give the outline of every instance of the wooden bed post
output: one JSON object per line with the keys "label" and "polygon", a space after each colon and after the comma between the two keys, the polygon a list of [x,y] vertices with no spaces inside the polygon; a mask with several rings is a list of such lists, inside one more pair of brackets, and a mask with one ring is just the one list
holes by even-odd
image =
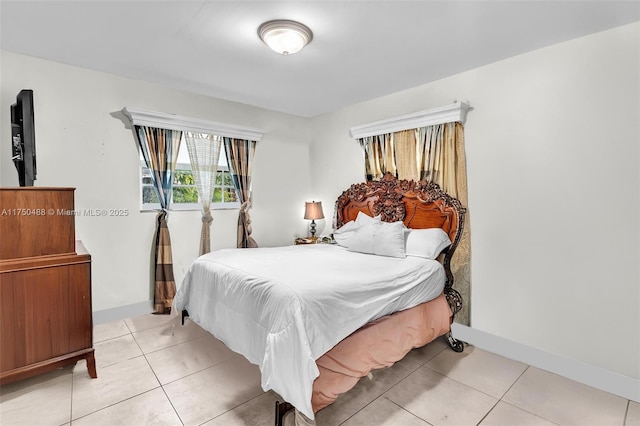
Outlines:
{"label": "wooden bed post", "polygon": [[284,426],[284,416],[290,411],[294,410],[294,406],[287,402],[283,402],[275,401],[275,426]]}

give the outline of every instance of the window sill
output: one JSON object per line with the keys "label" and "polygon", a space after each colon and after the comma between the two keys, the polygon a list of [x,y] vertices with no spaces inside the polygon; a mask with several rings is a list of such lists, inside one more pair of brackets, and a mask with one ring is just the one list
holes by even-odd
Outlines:
{"label": "window sill", "polygon": [[[187,211],[202,211],[202,207],[200,204],[196,204],[178,205],[174,204],[168,209],[170,212]],[[240,203],[212,203],[210,207],[212,211],[217,210],[231,210],[240,208]],[[140,212],[156,212],[161,209],[159,204],[143,204],[140,208]]]}

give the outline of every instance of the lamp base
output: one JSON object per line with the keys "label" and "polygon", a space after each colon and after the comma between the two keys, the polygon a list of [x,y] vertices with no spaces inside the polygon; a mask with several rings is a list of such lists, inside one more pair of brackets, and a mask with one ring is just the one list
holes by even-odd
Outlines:
{"label": "lamp base", "polygon": [[316,228],[315,220],[312,220],[311,224],[310,225],[310,233],[312,238],[315,238]]}

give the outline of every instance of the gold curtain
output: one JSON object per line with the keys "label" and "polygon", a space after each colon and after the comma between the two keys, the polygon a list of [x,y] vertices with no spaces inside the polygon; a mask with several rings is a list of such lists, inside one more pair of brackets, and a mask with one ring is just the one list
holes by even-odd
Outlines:
{"label": "gold curtain", "polygon": [[418,168],[417,157],[416,130],[405,130],[393,134],[397,172],[398,178],[402,179],[418,181],[420,176]]}
{"label": "gold curtain", "polygon": [[460,122],[448,123],[417,129],[417,135],[416,146],[423,151],[419,153],[421,167],[419,172],[421,179],[437,183],[445,192],[458,199],[467,210],[463,232],[461,239],[452,258],[451,267],[454,278],[454,288],[461,294],[464,303],[462,309],[456,314],[455,321],[461,324],[470,325],[471,276],[470,269],[471,256],[470,237],[470,220],[468,206],[468,200],[466,162],[464,142],[464,129]]}
{"label": "gold curtain", "polygon": [[[363,138],[359,140],[364,152],[367,180],[376,180],[381,178],[385,172],[390,172],[400,179],[432,181],[436,183],[446,192],[460,201],[464,207],[468,207],[466,163],[464,143],[464,129],[461,123],[455,122],[402,131],[388,134]],[[471,295],[470,264],[471,260],[469,211],[467,211],[463,233],[451,262],[451,269],[454,276],[454,287],[463,297],[463,309],[456,314],[455,321],[465,325],[470,325],[470,301]]]}

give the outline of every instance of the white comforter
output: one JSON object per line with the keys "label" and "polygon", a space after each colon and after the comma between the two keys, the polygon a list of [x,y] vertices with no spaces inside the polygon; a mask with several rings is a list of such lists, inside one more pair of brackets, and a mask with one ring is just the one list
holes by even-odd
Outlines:
{"label": "white comforter", "polygon": [[251,362],[260,367],[264,391],[272,389],[309,418],[314,419],[311,403],[313,381],[320,373],[314,361],[351,333],[372,320],[435,298],[442,292],[445,276],[441,263],[418,257],[396,258],[354,253],[336,245],[319,244],[271,248],[239,249],[224,249],[200,257],[192,264],[174,300],[176,311],[187,309],[192,320],[221,340],[231,349],[242,354]]}

